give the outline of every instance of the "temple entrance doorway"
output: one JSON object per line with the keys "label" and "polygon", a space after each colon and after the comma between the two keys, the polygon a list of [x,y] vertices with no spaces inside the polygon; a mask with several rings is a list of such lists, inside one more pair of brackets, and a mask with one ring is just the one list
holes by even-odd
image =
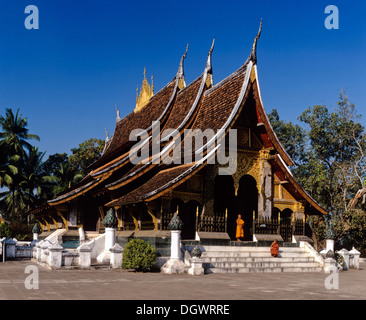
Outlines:
{"label": "temple entrance doorway", "polygon": [[183,226],[181,232],[181,240],[195,240],[196,222],[196,218],[197,206],[201,211],[199,202],[195,201],[196,200],[191,200],[186,203],[184,203],[181,199],[175,198],[171,200],[171,212],[174,213],[178,211],[181,219],[183,223]]}
{"label": "temple entrance doorway", "polygon": [[226,226],[227,232],[229,236],[232,240],[237,239],[235,238],[236,232],[236,221],[237,217],[235,201],[235,193],[234,182],[232,176],[226,175],[216,175],[214,182],[214,208],[215,216],[224,216],[227,209],[227,217]]}
{"label": "temple entrance doorway", "polygon": [[280,213],[280,234],[284,241],[287,242],[291,242],[292,240],[292,228],[291,219],[293,211],[291,209],[287,208]]}
{"label": "temple entrance doorway", "polygon": [[257,214],[258,204],[258,193],[256,181],[251,175],[245,175],[240,178],[239,184],[239,188],[237,194],[236,200],[237,214],[241,214],[242,218],[244,221],[244,241],[252,241],[253,239],[252,231],[253,221],[253,212],[255,212],[255,216]]}
{"label": "temple entrance doorway", "polygon": [[98,231],[97,229],[98,219],[100,218],[100,214],[99,209],[93,202],[84,202],[82,206],[84,211],[83,218],[83,227],[84,231]]}

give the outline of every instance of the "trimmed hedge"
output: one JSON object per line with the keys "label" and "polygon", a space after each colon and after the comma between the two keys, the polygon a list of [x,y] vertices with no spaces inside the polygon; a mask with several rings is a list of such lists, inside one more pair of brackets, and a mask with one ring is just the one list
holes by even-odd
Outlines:
{"label": "trimmed hedge", "polygon": [[155,263],[156,255],[155,249],[152,247],[150,243],[140,239],[131,239],[127,244],[123,252],[123,256],[122,267],[126,269],[134,269],[137,271],[148,271],[152,266]]}

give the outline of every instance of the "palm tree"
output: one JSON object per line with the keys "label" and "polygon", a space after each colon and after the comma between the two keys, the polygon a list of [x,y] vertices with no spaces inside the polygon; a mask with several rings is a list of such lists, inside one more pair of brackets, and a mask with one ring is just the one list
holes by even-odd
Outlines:
{"label": "palm tree", "polygon": [[6,108],[6,117],[0,116],[0,125],[3,131],[4,132],[0,132],[0,144],[5,145],[8,149],[9,152],[13,155],[17,155],[24,156],[24,148],[30,149],[32,147],[27,140],[40,140],[39,136],[32,134],[28,133],[27,124],[27,118],[23,118],[18,109],[15,116],[11,108]]}
{"label": "palm tree", "polygon": [[83,174],[82,174],[74,169],[70,163],[61,163],[60,166],[59,170],[55,171],[55,175],[57,179],[57,185],[54,189],[54,196],[59,193],[71,187],[83,178]]}
{"label": "palm tree", "polygon": [[47,174],[43,169],[43,163],[42,161],[45,153],[39,152],[38,148],[33,146],[26,152],[24,154],[22,161],[20,161],[20,171],[12,178],[12,183],[8,184],[9,191],[4,192],[0,194],[3,198],[1,202],[8,212],[11,212],[13,217],[23,218],[22,213],[29,210],[41,201],[42,192],[44,192],[44,188],[48,185],[48,183],[57,181],[56,177],[47,175]]}
{"label": "palm tree", "polygon": [[[39,141],[41,139],[36,135],[28,133],[27,124],[27,118],[23,118],[18,109],[15,116],[11,108],[7,108],[5,117],[0,116],[0,126],[2,130],[0,133],[0,146],[4,152],[2,157],[6,158],[5,163],[8,163],[6,170],[10,170],[14,176],[6,175],[2,178],[9,191],[0,193],[0,198],[5,197],[1,200],[6,204],[8,210],[11,206],[11,214],[14,218],[16,207],[18,210],[24,206],[21,195],[21,185],[23,184],[21,171],[22,169],[22,160],[25,155],[25,148],[30,150],[32,147],[28,140],[35,140]],[[16,200],[19,201],[16,206]]]}
{"label": "palm tree", "polygon": [[39,152],[37,147],[32,146],[27,153],[26,152],[23,159],[22,172],[22,176],[21,189],[24,190],[25,194],[28,198],[26,202],[29,210],[40,198],[47,184],[57,181],[56,177],[48,175],[43,169],[43,162],[42,162],[45,152]]}
{"label": "palm tree", "polygon": [[11,158],[13,159],[9,159],[5,146],[0,144],[0,187],[9,186],[13,181],[13,176],[17,174],[18,170],[15,166],[11,164],[11,160],[15,161],[16,157]]}

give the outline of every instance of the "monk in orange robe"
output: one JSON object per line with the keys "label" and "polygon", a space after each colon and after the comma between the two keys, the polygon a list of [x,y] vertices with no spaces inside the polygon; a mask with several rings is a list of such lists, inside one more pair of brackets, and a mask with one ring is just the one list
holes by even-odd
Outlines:
{"label": "monk in orange robe", "polygon": [[274,240],[270,247],[270,252],[273,257],[278,257],[279,253],[279,243],[278,245],[277,240]]}
{"label": "monk in orange robe", "polygon": [[237,241],[241,241],[240,237],[241,238],[244,237],[244,229],[243,231],[244,222],[241,218],[241,216],[239,213],[238,218],[236,221],[237,225],[236,231],[236,235]]}

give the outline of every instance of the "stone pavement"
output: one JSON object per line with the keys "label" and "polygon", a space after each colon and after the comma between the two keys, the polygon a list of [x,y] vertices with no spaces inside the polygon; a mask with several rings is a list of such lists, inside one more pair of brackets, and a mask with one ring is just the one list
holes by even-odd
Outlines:
{"label": "stone pavement", "polygon": [[[29,260],[9,261],[0,264],[0,300],[88,300],[92,299],[125,300],[245,300],[279,299],[306,300],[333,300],[366,299],[366,263],[361,263],[361,269],[339,272],[339,289],[327,290],[324,284],[326,277],[330,274],[320,273],[257,273],[235,274],[212,274],[201,276],[192,276],[185,274],[171,275],[156,273],[139,273],[123,270],[51,270],[33,263]],[[37,266],[39,274],[39,289],[27,289],[25,285],[26,278],[34,273],[25,273],[25,268],[29,265]]]}

